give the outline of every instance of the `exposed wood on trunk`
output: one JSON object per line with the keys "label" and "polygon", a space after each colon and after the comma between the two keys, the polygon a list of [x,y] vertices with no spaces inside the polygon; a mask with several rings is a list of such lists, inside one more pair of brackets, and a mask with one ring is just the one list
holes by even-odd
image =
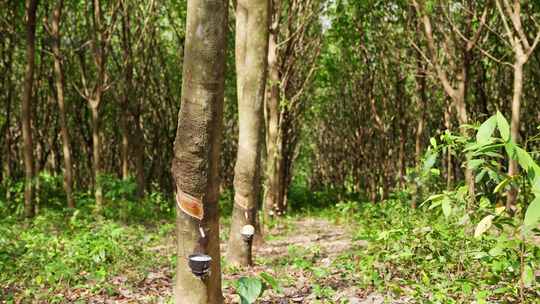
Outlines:
{"label": "exposed wood on trunk", "polygon": [[[219,239],[219,160],[221,140],[225,63],[226,54],[225,49],[226,41],[228,1],[223,0],[215,1],[189,0],[187,9],[186,36],[183,66],[183,74],[181,106],[178,117],[178,125],[174,148],[174,157],[172,163],[172,174],[174,178],[177,193],[186,193],[201,200],[204,208],[204,218],[200,221],[177,209],[177,259],[175,293],[174,299],[177,304],[213,304],[222,303]],[[213,257],[209,277],[202,279],[197,278],[190,272],[187,257],[194,252],[203,252]],[[200,235],[199,228],[204,230],[204,236]]]}

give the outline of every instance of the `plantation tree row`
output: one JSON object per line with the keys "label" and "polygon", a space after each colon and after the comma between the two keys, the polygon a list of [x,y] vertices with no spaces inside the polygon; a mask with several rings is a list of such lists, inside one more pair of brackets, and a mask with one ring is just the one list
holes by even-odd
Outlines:
{"label": "plantation tree row", "polygon": [[[266,216],[282,215],[288,207],[288,192],[293,182],[306,183],[313,190],[332,188],[360,193],[372,200],[386,197],[392,188],[407,185],[407,176],[417,171],[430,137],[439,137],[433,130],[445,129],[468,136],[472,133],[467,127],[499,110],[511,119],[511,135],[518,143],[534,134],[540,117],[539,105],[540,55],[536,50],[540,39],[536,22],[540,9],[533,1],[369,1],[275,0],[258,4],[227,3],[225,46],[224,98],[220,166],[220,191],[236,187],[236,205],[250,212],[247,218],[239,210],[236,216],[256,225],[254,211],[263,204]],[[176,133],[185,43],[187,2],[178,0],[158,1],[29,1],[3,1],[0,13],[0,73],[2,81],[0,119],[2,169],[0,177],[7,199],[15,198],[24,184],[24,213],[31,218],[40,204],[40,173],[63,175],[67,207],[75,207],[74,193],[91,188],[98,208],[103,204],[103,180],[110,176],[136,180],[138,198],[157,190],[171,193],[175,190],[169,168],[174,156],[172,148]],[[442,172],[450,189],[464,179],[471,193],[475,192],[473,171],[463,164],[467,160],[447,150]],[[509,162],[508,175],[515,175],[518,169],[514,160]],[[509,207],[514,202],[516,189],[512,189],[507,197]],[[526,141],[527,148],[535,148],[538,143]]]}
{"label": "plantation tree row", "polygon": [[[313,92],[305,130],[314,141],[302,151],[310,164],[309,184],[315,188],[328,186],[365,193],[373,200],[387,196],[391,189],[407,182],[404,176],[419,170],[418,166],[431,137],[440,137],[434,130],[449,130],[455,133],[474,134],[467,126],[486,119],[498,110],[511,119],[512,137],[530,150],[538,149],[538,142],[521,142],[537,133],[540,120],[539,83],[540,52],[534,51],[540,38],[537,24],[540,8],[537,3],[530,1],[417,1],[338,1],[328,14],[332,25],[325,33],[325,41],[314,85],[318,92]],[[442,172],[450,189],[463,179],[469,184],[469,191],[474,194],[474,175],[464,164],[465,159],[458,157],[450,150],[446,154]],[[517,168],[513,160],[507,173],[515,176]],[[512,205],[513,195],[508,195],[508,204]]]}
{"label": "plantation tree row", "polygon": [[[1,126],[2,138],[2,183],[11,190],[23,173],[27,177],[26,202],[28,216],[32,214],[32,205],[39,201],[39,192],[32,200],[31,188],[39,188],[38,174],[45,171],[57,174],[63,173],[68,205],[74,207],[73,191],[94,188],[97,202],[102,200],[99,177],[104,174],[113,174],[123,178],[134,176],[138,186],[138,194],[156,187],[170,188],[170,174],[168,168],[172,155],[171,149],[159,148],[172,146],[176,124],[180,77],[176,71],[181,62],[177,49],[182,47],[185,8],[185,2],[171,2],[161,6],[154,2],[114,1],[30,1],[25,8],[23,1],[2,2],[1,14],[2,94]],[[33,6],[37,6],[34,19]],[[7,196],[14,194],[8,191]]]}
{"label": "plantation tree row", "polygon": [[[16,194],[17,183],[25,179],[25,214],[31,218],[40,202],[39,175],[45,172],[63,175],[68,207],[75,207],[74,191],[92,189],[98,210],[103,203],[103,181],[112,175],[124,179],[133,177],[137,184],[137,197],[142,198],[145,193],[157,190],[173,191],[169,167],[173,155],[170,148],[174,142],[181,89],[182,57],[185,40],[186,1],[118,1],[29,1],[25,3],[13,1],[2,3],[1,30],[2,81],[1,140],[3,149],[1,178],[8,198]],[[246,56],[265,58],[260,81],[246,86],[259,86],[258,91],[249,93],[247,100],[256,95],[258,99],[258,113],[269,123],[255,122],[255,127],[260,130],[260,139],[255,139],[256,155],[247,171],[256,167],[267,176],[266,201],[272,214],[282,214],[286,208],[287,188],[291,181],[293,165],[301,132],[302,116],[307,106],[307,92],[314,77],[322,39],[319,18],[323,8],[323,1],[277,1],[269,5],[268,18],[258,17],[257,27],[268,27],[268,34],[261,37],[265,44]],[[221,189],[232,188],[238,141],[238,112],[234,51],[226,52],[227,71],[226,76],[224,125],[221,164]],[[236,15],[231,3],[228,9],[232,12],[227,24],[229,32],[235,31],[235,15],[242,17],[242,11]],[[227,49],[233,50],[234,35],[227,35]],[[264,164],[259,163],[263,153],[268,161]],[[259,196],[249,194],[254,200]],[[282,106],[287,98],[287,107]]]}
{"label": "plantation tree row", "polygon": [[[208,253],[214,261],[208,280],[199,280],[192,276],[184,258],[177,260],[176,293],[177,303],[220,303],[219,195],[227,190],[234,190],[233,218],[227,258],[235,265],[250,265],[251,251],[239,233],[249,225],[260,235],[263,220],[284,214],[290,207],[291,190],[301,184],[311,191],[332,190],[338,195],[354,193],[373,201],[385,199],[393,189],[407,189],[429,160],[424,154],[435,141],[452,141],[454,133],[472,137],[474,125],[499,111],[510,117],[511,140],[534,152],[539,142],[526,140],[536,134],[540,118],[540,54],[536,50],[540,41],[540,5],[533,1],[506,0],[468,1],[239,0],[235,1],[172,0],[156,1],[129,0],[45,1],[4,1],[0,5],[0,70],[1,84],[0,132],[1,188],[11,210],[31,218],[46,204],[41,183],[48,176],[62,176],[67,207],[76,209],[78,193],[91,192],[98,213],[107,203],[107,181],[114,178],[134,179],[136,197],[141,200],[151,192],[165,192],[178,206],[178,256],[187,256],[193,252]],[[442,171],[448,190],[465,183],[473,204],[478,185],[470,155],[461,156],[449,146],[443,152]],[[519,173],[517,160],[499,159],[511,177]],[[506,196],[507,208],[513,209],[519,189],[510,186]],[[415,207],[420,189],[415,190],[411,204]]]}

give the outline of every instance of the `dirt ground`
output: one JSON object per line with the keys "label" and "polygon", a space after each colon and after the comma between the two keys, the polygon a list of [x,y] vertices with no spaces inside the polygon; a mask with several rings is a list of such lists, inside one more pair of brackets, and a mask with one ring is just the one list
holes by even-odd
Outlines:
{"label": "dirt ground", "polygon": [[[334,258],[356,246],[365,246],[364,240],[354,242],[345,227],[334,224],[324,219],[314,218],[307,218],[287,222],[274,228],[266,233],[272,236],[268,240],[254,248],[255,263],[253,267],[225,272],[223,293],[227,304],[239,303],[239,297],[235,294],[234,281],[243,276],[255,276],[263,271],[277,278],[284,276],[295,279],[283,285],[281,293],[271,290],[265,291],[258,303],[333,303],[374,304],[383,303],[383,296],[368,290],[362,290],[355,286],[353,277],[343,276],[341,271],[331,265]],[[90,303],[166,303],[172,294],[173,269],[163,266],[150,272],[137,285],[127,284],[124,275],[114,277],[111,283],[115,286],[114,296],[101,295],[95,296],[87,295]],[[306,249],[315,248],[316,253],[305,257],[310,261],[312,267],[319,267],[327,270],[329,274],[322,278],[316,278],[308,269],[289,264],[288,254],[291,246]],[[322,288],[329,287],[334,291],[330,298],[321,299],[314,290],[315,286]],[[172,255],[174,248],[173,242],[155,248],[157,254]],[[222,243],[222,256],[226,249]],[[78,297],[86,295],[78,293]]]}

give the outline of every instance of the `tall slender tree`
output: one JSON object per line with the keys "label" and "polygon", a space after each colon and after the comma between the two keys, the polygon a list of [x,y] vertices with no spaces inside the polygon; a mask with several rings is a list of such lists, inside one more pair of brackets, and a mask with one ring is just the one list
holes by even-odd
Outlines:
{"label": "tall slender tree", "polygon": [[[536,47],[540,41],[540,30],[536,35],[533,42],[531,44],[522,24],[521,7],[521,2],[517,0],[511,2],[507,0],[497,0],[496,3],[499,14],[502,19],[506,38],[510,45],[514,54],[513,71],[513,91],[511,107],[511,122],[510,131],[511,139],[517,143],[520,141],[520,124],[521,100],[523,92],[524,67]],[[517,196],[517,187],[511,187],[507,195],[507,200],[506,207],[511,208],[515,203]],[[519,174],[519,167],[516,159],[509,159],[508,176],[514,176]]]}
{"label": "tall slender tree", "polygon": [[36,20],[36,15],[38,0],[26,0],[26,67],[24,83],[24,89],[22,101],[21,113],[24,150],[23,148],[25,173],[24,208],[26,217],[33,217],[35,212],[35,207],[33,201],[34,160],[33,155],[32,126],[31,115],[33,92],[35,55],[35,42]]}
{"label": "tall slender tree", "polygon": [[[90,86],[85,62],[83,56],[79,56],[81,63],[81,72],[83,91],[79,90],[83,98],[87,100],[91,113],[92,131],[92,162],[94,182],[94,194],[96,202],[96,207],[99,211],[103,204],[103,191],[101,183],[102,169],[101,125],[100,109],[102,104],[104,92],[110,87],[109,77],[106,70],[106,63],[108,56],[108,46],[110,42],[112,30],[116,19],[119,3],[117,0],[111,7],[109,18],[103,18],[102,3],[100,0],[91,0],[92,13],[91,32],[91,45],[92,57],[96,73],[93,84]],[[104,22],[108,19],[110,23]]]}
{"label": "tall slender tree", "polygon": [[292,165],[298,154],[298,148],[297,144],[300,138],[302,116],[305,111],[307,102],[307,91],[315,73],[317,61],[321,47],[321,30],[318,18],[323,6],[321,0],[272,0],[271,5],[271,23],[269,36],[268,65],[268,78],[269,82],[265,102],[266,152],[266,186],[264,200],[264,205],[265,216],[285,214],[287,206],[287,191],[292,178]]}
{"label": "tall slender tree", "polygon": [[[174,148],[174,155],[172,163],[172,174],[176,184],[177,220],[177,260],[175,290],[175,303],[180,304],[193,304],[222,303],[219,239],[219,157],[220,153],[225,69],[227,18],[228,0],[189,0],[187,8],[186,34],[184,56],[181,106],[178,116],[178,124]],[[195,252],[209,254],[212,258],[210,275],[199,279],[192,274],[188,265],[188,256]]]}
{"label": "tall slender tree", "polygon": [[[443,53],[447,63],[440,59],[438,50],[437,41],[434,34],[431,19],[428,13],[424,7],[424,1],[411,0],[417,15],[423,25],[428,51],[426,58],[434,68],[436,75],[442,86],[445,92],[450,98],[457,113],[457,118],[461,126],[464,126],[469,123],[469,116],[466,103],[467,99],[470,74],[470,68],[474,49],[477,45],[485,28],[485,23],[489,7],[485,5],[481,16],[476,16],[479,4],[468,3],[468,12],[465,16],[464,33],[461,33],[457,26],[450,21],[451,35],[445,35],[445,40],[441,43],[447,52]],[[468,167],[465,168],[465,179],[469,189],[469,193],[473,198],[475,191],[475,183],[473,171]],[[473,22],[476,17],[480,23],[475,30]],[[468,130],[462,127],[461,132],[465,135]],[[448,46],[455,44],[453,51]],[[452,34],[455,38],[450,42]]]}
{"label": "tall slender tree", "polygon": [[237,87],[239,122],[239,134],[237,159],[235,168],[234,185],[235,194],[234,201],[233,216],[228,245],[228,258],[231,263],[238,265],[248,265],[252,263],[250,242],[245,242],[242,238],[240,233],[243,226],[248,225],[256,226],[256,220],[260,186],[260,166],[263,118],[264,95],[267,70],[269,0],[238,0],[236,10],[236,55]]}
{"label": "tall slender tree", "polygon": [[52,50],[54,61],[55,82],[56,96],[59,111],[61,139],[62,143],[62,148],[64,163],[64,186],[67,198],[67,204],[69,208],[74,208],[75,204],[72,193],[73,183],[73,171],[72,164],[71,145],[65,105],[65,97],[64,89],[65,87],[64,72],[62,60],[60,27],[63,5],[63,0],[58,0],[57,4],[53,11],[52,22],[49,31],[52,37]]}

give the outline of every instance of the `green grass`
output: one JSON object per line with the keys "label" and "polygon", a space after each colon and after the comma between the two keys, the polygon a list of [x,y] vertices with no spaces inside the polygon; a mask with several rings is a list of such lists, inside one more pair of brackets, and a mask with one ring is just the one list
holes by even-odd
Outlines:
{"label": "green grass", "polygon": [[[377,292],[389,299],[406,298],[413,302],[432,303],[494,303],[520,302],[520,252],[524,251],[523,264],[533,270],[533,281],[528,280],[523,293],[525,303],[537,303],[540,296],[540,283],[534,274],[540,267],[540,250],[538,245],[520,242],[514,237],[500,237],[503,229],[495,228],[480,238],[473,238],[474,225],[481,219],[481,214],[471,213],[463,221],[463,213],[458,209],[449,217],[445,217],[440,210],[427,208],[411,209],[408,201],[392,200],[376,204],[347,200],[331,207],[306,209],[270,223],[267,231],[279,227],[280,234],[266,236],[268,241],[281,241],[301,232],[296,224],[305,217],[325,218],[335,225],[344,226],[353,242],[349,249],[332,258],[329,265],[320,263],[325,254],[318,244],[302,245],[289,244],[285,249],[286,254],[280,257],[255,257],[258,265],[274,275],[283,287],[294,286],[298,279],[292,272],[303,272],[311,287],[310,292],[318,303],[334,303],[333,297],[345,287],[354,287],[367,293]],[[8,206],[1,212],[3,219],[0,223],[0,299],[7,303],[39,301],[51,303],[63,302],[62,293],[69,289],[90,295],[104,293],[114,294],[118,291],[111,281],[118,276],[126,277],[126,285],[135,286],[152,270],[165,267],[173,271],[175,258],[172,250],[164,252],[156,249],[165,246],[174,247],[174,205],[158,193],[141,202],[136,202],[123,191],[107,195],[107,203],[100,216],[95,215],[90,194],[77,195],[78,210],[74,212],[60,208],[55,203],[43,209],[33,221],[25,221]],[[224,264],[225,275],[242,274],[244,270]],[[223,219],[222,242],[228,238],[227,228],[230,218],[225,215]],[[225,279],[224,286],[235,286],[235,281]],[[123,189],[123,185],[111,185],[111,189]],[[366,241],[367,245],[353,245],[360,240]]]}
{"label": "green grass", "polygon": [[0,225],[0,287],[3,291],[2,297],[8,301],[22,298],[53,301],[49,296],[71,288],[95,292],[108,291],[110,278],[119,275],[125,276],[130,282],[142,279],[147,272],[158,265],[165,265],[170,262],[155,253],[150,249],[163,243],[173,232],[174,224],[164,221],[151,226],[143,224],[126,223],[105,218],[97,219],[90,214],[62,212],[49,210],[37,216],[31,223],[10,217],[4,219]]}
{"label": "green grass", "polygon": [[[472,237],[474,227],[472,223],[461,223],[456,219],[447,219],[440,214],[424,209],[412,210],[404,203],[397,201],[388,201],[382,204],[365,204],[349,203],[354,206],[340,206],[320,211],[318,215],[339,222],[345,222],[353,227],[354,239],[368,241],[368,246],[363,246],[342,255],[332,266],[351,274],[359,274],[356,283],[360,288],[377,290],[397,298],[404,296],[431,303],[468,303],[473,301],[518,302],[520,298],[519,290],[520,272],[520,259],[517,250],[520,245],[518,241],[499,237],[495,233],[486,235],[479,239]],[[540,248],[535,244],[523,244],[525,251],[524,263],[537,270],[540,266]],[[528,303],[537,303],[540,291],[539,277],[525,287],[524,300]],[[344,207],[350,215],[350,209],[354,210],[353,215],[344,219],[343,214]]]}

